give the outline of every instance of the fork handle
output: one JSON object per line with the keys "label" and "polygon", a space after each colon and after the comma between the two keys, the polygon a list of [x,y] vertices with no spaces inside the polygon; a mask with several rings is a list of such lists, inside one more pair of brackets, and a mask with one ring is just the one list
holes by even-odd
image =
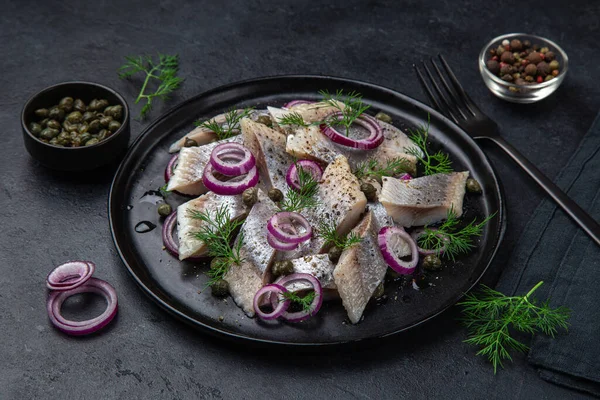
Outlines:
{"label": "fork handle", "polygon": [[509,143],[499,136],[494,137],[486,137],[494,142],[514,160],[541,188],[547,192],[550,196],[600,247],[600,225],[584,210],[572,199],[546,176],[533,164],[528,160]]}

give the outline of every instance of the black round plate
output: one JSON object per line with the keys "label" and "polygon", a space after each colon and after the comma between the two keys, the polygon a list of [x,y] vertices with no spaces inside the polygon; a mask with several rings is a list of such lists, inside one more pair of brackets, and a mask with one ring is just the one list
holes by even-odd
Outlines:
{"label": "black round plate", "polygon": [[[169,312],[195,326],[209,332],[235,338],[271,343],[295,345],[317,345],[345,343],[387,336],[413,327],[435,316],[457,302],[481,277],[493,259],[504,230],[504,213],[502,195],[498,181],[486,156],[469,136],[439,113],[415,100],[388,88],[353,80],[322,76],[283,76],[251,80],[220,87],[187,100],[152,123],[131,147],[114,178],[109,199],[110,224],[114,241],[120,255],[132,276],[150,297]],[[318,315],[302,323],[266,322],[246,317],[231,299],[223,300],[213,297],[209,290],[204,290],[206,266],[179,261],[164,251],[161,239],[161,221],[153,204],[139,201],[146,191],[155,190],[164,184],[163,173],[170,156],[167,150],[170,144],[192,129],[194,120],[206,119],[231,108],[278,106],[294,99],[319,99],[318,90],[362,92],[364,101],[371,105],[371,113],[382,111],[392,116],[395,126],[404,129],[426,124],[430,115],[430,136],[433,148],[442,148],[449,153],[455,170],[468,170],[482,185],[484,192],[482,196],[466,195],[464,218],[480,220],[493,213],[498,213],[486,226],[474,252],[453,262],[445,262],[446,266],[440,273],[429,275],[432,286],[424,290],[415,290],[410,282],[391,282],[386,287],[387,300],[382,304],[369,304],[360,323],[356,325],[350,324],[340,301],[325,303]],[[137,233],[135,227],[142,220],[158,225],[156,229],[146,233]],[[170,194],[167,201],[174,207],[189,199]]]}

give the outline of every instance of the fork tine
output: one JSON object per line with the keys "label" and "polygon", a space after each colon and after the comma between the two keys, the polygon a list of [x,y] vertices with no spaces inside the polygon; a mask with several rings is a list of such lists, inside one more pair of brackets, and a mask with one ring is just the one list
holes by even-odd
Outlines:
{"label": "fork tine", "polygon": [[451,99],[455,99],[454,104],[455,108],[465,120],[467,118],[460,105],[459,97],[454,90],[451,89],[443,75],[440,70],[433,57],[432,56],[431,61],[434,68],[437,73],[439,78],[449,95]]}
{"label": "fork tine", "polygon": [[478,108],[465,91],[446,61],[440,53],[438,56],[440,59],[446,71],[449,76],[451,81],[459,96],[474,117],[478,113],[483,114],[479,108]]}
{"label": "fork tine", "polygon": [[423,67],[430,80],[433,87],[438,97],[442,99],[443,105],[440,109],[443,113],[452,118],[457,124],[459,123],[457,118],[452,111],[451,104],[448,100],[444,94],[440,89],[431,72],[425,63],[426,62],[422,62]]}
{"label": "fork tine", "polygon": [[424,77],[417,65],[413,64],[413,66],[422,85],[426,93],[433,105],[436,109],[441,111],[442,109],[441,105],[439,103],[433,94],[429,86],[428,86]]}

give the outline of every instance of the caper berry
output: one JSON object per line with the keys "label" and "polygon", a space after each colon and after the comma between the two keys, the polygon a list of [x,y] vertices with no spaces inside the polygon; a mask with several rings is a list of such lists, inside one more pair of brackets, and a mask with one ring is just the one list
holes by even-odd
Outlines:
{"label": "caper berry", "polygon": [[85,103],[80,99],[76,99],[73,104],[73,109],[78,112],[83,113],[87,110]]}
{"label": "caper berry", "polygon": [[224,297],[228,295],[229,293],[229,287],[228,282],[222,279],[220,279],[216,281],[211,285],[211,292],[213,296],[220,297]]}
{"label": "caper berry", "polygon": [[466,182],[466,190],[470,193],[482,193],[482,189],[479,183],[476,179],[470,178],[468,178]]}
{"label": "caper berry", "polygon": [[82,113],[79,111],[74,111],[67,115],[66,120],[67,121],[72,124],[79,124],[82,120]]}
{"label": "caper berry", "polygon": [[268,191],[268,197],[274,202],[279,202],[283,200],[283,194],[279,189],[273,188]]}
{"label": "caper berry", "polygon": [[328,256],[331,262],[336,263],[339,259],[343,251],[340,247],[334,246],[328,251]]}
{"label": "caper berry", "polygon": [[50,140],[54,138],[59,134],[59,130],[50,128],[46,128],[42,130],[40,134],[40,137],[47,140]]}
{"label": "caper berry", "polygon": [[252,188],[245,189],[242,194],[242,199],[244,204],[248,207],[252,207],[258,200],[258,191],[256,187],[252,187]]}
{"label": "caper berry", "polygon": [[113,119],[111,116],[106,116],[100,119],[100,123],[104,128],[108,127],[108,126]]}
{"label": "caper berry", "polygon": [[392,121],[392,117],[387,114],[382,112],[378,112],[375,116],[375,118],[382,121],[387,123],[391,123]]}
{"label": "caper berry", "polygon": [[51,119],[61,121],[64,119],[65,115],[65,111],[57,107],[53,107],[49,110],[48,117]]}
{"label": "caper berry", "polygon": [[33,122],[29,124],[29,129],[32,134],[37,137],[39,136],[42,130],[42,126],[40,124]]}
{"label": "caper berry", "polygon": [[375,201],[377,198],[377,191],[373,185],[369,183],[362,183],[360,187],[360,189],[365,195],[368,201]]}
{"label": "caper berry", "polygon": [[271,118],[267,115],[259,115],[257,118],[257,122],[268,126],[272,126],[272,122]]}
{"label": "caper berry", "polygon": [[114,121],[110,121],[110,122],[108,125],[108,130],[114,133],[115,132],[121,127],[121,123],[117,121],[113,120]]}
{"label": "caper berry", "polygon": [[84,114],[83,112],[82,121],[88,123],[95,119],[96,118],[95,113],[90,111],[86,111]]}
{"label": "caper berry", "polygon": [[372,296],[372,298],[378,299],[379,298],[383,296],[385,292],[385,288],[383,282],[381,282],[376,288]]}
{"label": "caper berry", "polygon": [[159,215],[165,217],[171,214],[172,210],[172,208],[169,204],[165,203],[161,204],[160,204],[157,209]]}
{"label": "caper berry", "polygon": [[49,114],[49,110],[45,108],[40,108],[42,109],[38,109],[34,112],[37,117],[42,118],[47,118]]}
{"label": "caper berry", "polygon": [[96,119],[95,119],[88,123],[88,131],[94,133],[98,132],[101,128],[100,120]]}
{"label": "caper berry", "polygon": [[99,143],[100,140],[97,138],[93,138],[91,139],[86,142],[85,141],[85,146],[91,146],[96,144]]}
{"label": "caper berry", "polygon": [[50,120],[46,123],[46,127],[54,129],[59,130],[61,129],[61,125],[58,121],[54,120]]}
{"label": "caper berry", "polygon": [[289,260],[284,260],[286,261],[278,261],[273,264],[272,270],[272,274],[275,276],[282,276],[292,274],[294,271],[293,267],[293,263]]}
{"label": "caper berry", "polygon": [[59,103],[58,107],[62,109],[66,112],[71,112],[73,108],[74,102],[72,97],[63,97],[59,102]]}
{"label": "caper berry", "polygon": [[186,137],[184,141],[184,147],[197,147],[198,145],[198,143],[194,140],[187,137]]}
{"label": "caper berry", "polygon": [[429,254],[424,258],[423,263],[423,267],[428,270],[437,270],[441,269],[442,265],[442,263],[440,259],[437,255],[433,254]]}

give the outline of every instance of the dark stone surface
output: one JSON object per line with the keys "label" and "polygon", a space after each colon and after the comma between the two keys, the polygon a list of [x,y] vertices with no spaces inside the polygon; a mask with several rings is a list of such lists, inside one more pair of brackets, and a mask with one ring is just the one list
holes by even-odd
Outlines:
{"label": "dark stone surface", "polygon": [[[583,396],[542,381],[521,355],[515,355],[515,362],[494,376],[486,361],[474,355],[475,349],[462,343],[465,334],[456,321],[456,309],[411,332],[367,347],[288,354],[234,345],[201,334],[174,320],[147,299],[128,275],[114,249],[108,229],[106,202],[113,168],[90,176],[47,171],[28,156],[23,146],[18,116],[26,99],[44,86],[71,79],[93,80],[111,86],[132,100],[136,87],[118,80],[115,72],[126,55],[160,52],[181,54],[181,73],[187,81],[169,105],[155,107],[154,118],[177,102],[212,87],[242,79],[275,74],[308,73],[338,75],[383,84],[420,99],[425,99],[411,69],[412,63],[443,51],[476,102],[503,126],[504,136],[552,178],[570,157],[600,107],[598,38],[600,15],[598,2],[570,1],[559,7],[538,3],[500,2],[344,1],[342,6],[307,0],[291,2],[222,1],[185,3],[175,1],[113,2],[3,2],[0,15],[1,93],[0,124],[3,128],[0,152],[2,228],[0,235],[1,270],[0,279],[0,399],[82,398],[397,398],[571,398]],[[512,105],[491,96],[480,79],[475,60],[482,45],[497,34],[521,30],[556,40],[570,56],[571,70],[562,87],[551,97],[535,105]],[[51,327],[46,317],[44,280],[51,267],[69,259],[91,259],[98,265],[96,276],[112,282],[119,294],[119,316],[102,334],[86,338],[69,338]],[[504,265],[529,216],[543,195],[499,150],[491,145],[483,146],[500,173],[506,189],[509,220],[508,231],[497,261],[484,281],[492,284]],[[132,137],[138,135],[148,122],[132,121]]]}

